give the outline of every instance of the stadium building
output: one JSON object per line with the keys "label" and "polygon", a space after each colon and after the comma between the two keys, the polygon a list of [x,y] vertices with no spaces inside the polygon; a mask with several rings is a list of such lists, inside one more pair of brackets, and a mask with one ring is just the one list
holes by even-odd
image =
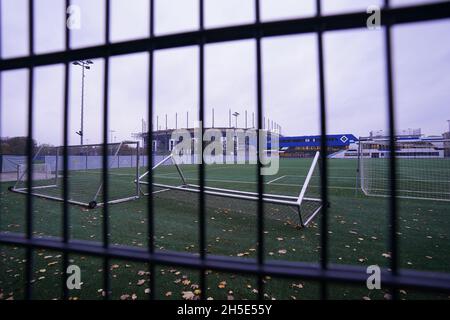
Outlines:
{"label": "stadium building", "polygon": [[[256,148],[256,142],[249,138],[250,132],[254,130],[253,128],[241,128],[219,127],[212,128],[204,128],[205,131],[209,129],[219,130],[222,136],[221,138],[223,145],[223,151],[224,155],[235,155],[240,150],[247,150],[251,146]],[[167,129],[165,130],[160,130],[152,132],[152,150],[155,155],[161,155],[170,153],[178,141],[173,140],[173,134],[176,129]],[[189,153],[193,152],[196,140],[195,131],[199,128],[189,128],[183,129],[191,134],[191,150],[186,151]],[[135,137],[143,140],[144,146],[147,146],[149,142],[149,136],[147,132],[142,134],[134,134]],[[228,145],[227,139],[231,136],[233,140],[233,150],[227,150]],[[275,130],[270,130],[268,133],[268,141],[273,135],[282,136]],[[248,131],[249,135],[246,134]],[[270,147],[270,140],[269,145]]]}
{"label": "stadium building", "polygon": [[[318,151],[320,151],[321,145],[321,135],[312,135],[310,136],[300,136],[280,137],[280,157],[287,158],[293,158],[312,157]],[[334,135],[326,135],[327,143],[327,155],[330,157],[335,157],[340,154],[350,153],[355,156],[357,156],[357,149],[352,150],[351,146],[355,145],[358,140],[353,134],[338,134]]]}
{"label": "stadium building", "polygon": [[[442,135],[430,136],[423,135],[420,128],[418,129],[411,129],[403,130],[396,134],[395,140],[396,142],[395,149],[396,157],[400,158],[420,158],[424,159],[431,158],[443,158],[450,157],[450,143],[449,145],[450,132],[443,133]],[[365,138],[360,138],[360,144],[363,146],[359,149],[361,152],[361,156],[365,158],[388,158],[390,154],[389,137],[384,131],[378,131],[376,132],[370,132],[370,136]]]}

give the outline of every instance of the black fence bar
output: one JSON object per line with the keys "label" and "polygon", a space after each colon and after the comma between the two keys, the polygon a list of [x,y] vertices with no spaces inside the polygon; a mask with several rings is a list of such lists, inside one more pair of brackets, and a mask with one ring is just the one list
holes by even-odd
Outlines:
{"label": "black fence bar", "polygon": [[[257,152],[258,156],[257,175],[258,200],[257,205],[257,246],[258,244],[257,258],[258,264],[260,268],[264,263],[264,256],[265,252],[264,247],[264,210],[263,195],[264,191],[261,159],[262,155],[260,146],[261,146],[260,136],[258,135],[257,140]],[[256,38],[256,64],[257,104],[258,126],[258,132],[262,130],[263,122],[262,124],[263,115],[262,80],[262,65],[261,42],[261,33],[259,29]],[[260,300],[264,299],[264,289],[263,274],[258,275],[258,296]],[[255,15],[256,25],[260,24],[260,0],[255,0]]]}
{"label": "black fence bar", "polygon": [[[187,32],[136,40],[120,42],[58,52],[17,58],[5,59],[0,61],[0,71],[60,63],[77,60],[100,58],[107,55],[111,56],[148,51],[150,46],[156,50],[198,45],[199,40],[202,36],[206,44],[247,39],[254,39],[259,30],[262,37],[266,37],[310,33],[316,32],[318,24],[323,26],[323,32],[329,31],[346,30],[354,28],[365,28],[368,14],[364,12],[333,15],[268,22],[263,22],[259,24],[249,24],[237,26],[209,29],[202,31]],[[381,14],[382,18],[381,24],[385,25],[388,20],[394,21],[398,24],[450,18],[450,2],[443,2],[434,4],[409,6],[382,10]]]}
{"label": "black fence bar", "polygon": [[[63,146],[62,150],[63,162],[63,180],[62,178],[63,194],[63,240],[66,244],[70,239],[69,228],[70,224],[69,209],[69,205],[68,201],[69,197],[68,171],[68,152],[69,136],[68,132],[69,128],[69,93],[70,66],[67,61],[64,66],[64,82],[63,127]],[[69,295],[67,283],[68,253],[64,251],[63,255],[62,270],[62,278],[63,298],[67,300]],[[65,49],[66,51],[70,49],[70,29],[65,27]],[[70,5],[70,0],[65,1],[64,15],[67,22],[67,9]],[[58,175],[58,165],[55,169],[56,171],[56,175]],[[59,154],[57,154],[58,158]]]}
{"label": "black fence bar", "polygon": [[[103,208],[103,245],[106,250],[109,246],[109,234],[110,230],[109,221],[109,189],[108,170],[109,172],[108,163],[109,162],[108,155],[108,131],[109,125],[108,121],[109,111],[109,101],[108,97],[109,81],[109,67],[110,69],[108,49],[104,58],[104,68],[103,105],[103,147],[104,151],[102,156],[103,166],[102,188],[104,205]],[[106,256],[103,261],[103,281],[104,299],[109,299],[110,291],[109,260]],[[105,0],[105,42],[107,46],[110,42],[110,0]]]}
{"label": "black fence bar", "polygon": [[[199,250],[201,259],[205,259],[207,254],[206,233],[206,219],[205,196],[204,190],[205,184],[205,168],[203,158],[203,152],[205,145],[205,143],[201,137],[201,141],[197,142],[201,145],[200,155],[199,153],[200,161],[199,173],[200,187],[199,200],[200,204],[199,209]],[[204,86],[205,86],[204,79],[205,75],[204,66],[204,38],[200,37],[199,46],[199,98],[199,106],[200,136],[203,137],[204,127],[204,111],[205,107],[204,102],[205,95]],[[206,282],[205,270],[200,267],[200,279],[201,299],[205,300],[207,287]],[[204,30],[204,0],[199,0],[199,27],[200,31]]]}
{"label": "black fence bar", "polygon": [[[317,29],[318,59],[319,87],[320,120],[320,133],[321,137],[320,152],[321,152],[320,163],[321,172],[320,179],[320,187],[322,202],[324,205],[321,210],[321,222],[320,243],[321,245],[320,256],[321,269],[327,269],[328,259],[328,209],[327,211],[328,203],[328,186],[327,163],[327,143],[326,114],[325,81],[324,68],[323,45],[323,25],[319,24]],[[321,299],[327,299],[327,284],[323,280],[321,283]],[[316,0],[316,12],[317,16],[321,16],[321,0]]]}
{"label": "black fence bar", "polygon": [[[1,100],[2,94],[2,76],[0,72],[0,119],[2,119],[2,114],[3,116],[2,109],[2,98]],[[1,25],[0,28],[0,61],[2,58],[2,44],[3,38],[2,40]],[[2,1],[0,1],[0,17],[2,17]],[[2,230],[1,227],[2,219],[1,212],[0,214],[0,231]],[[2,144],[0,144],[0,154],[3,154],[3,151]],[[0,123],[0,134],[2,133],[2,129],[1,120]],[[1,200],[1,194],[0,196],[0,202]],[[1,166],[1,162],[0,164]]]}
{"label": "black fence bar", "polygon": [[[154,206],[153,183],[153,154],[152,150],[153,140],[153,129],[154,99],[154,52],[151,46],[148,55],[149,53],[148,98],[148,123],[147,152],[147,159],[149,186],[148,184],[149,191],[147,213],[148,250],[152,255],[154,252]],[[155,5],[154,0],[150,0],[149,17],[149,37],[150,39],[154,37],[155,16]],[[150,262],[149,270],[150,272],[150,281],[149,288],[150,290],[149,299],[153,300],[155,297],[155,268],[154,263]]]}
{"label": "black fence bar", "polygon": [[[386,70],[386,74],[388,110],[389,150],[390,150],[389,165],[389,175],[391,178],[389,181],[390,196],[389,201],[389,246],[391,253],[391,269],[393,274],[396,275],[398,271],[398,241],[397,232],[398,228],[397,223],[398,210],[396,193],[397,195],[396,170],[396,147],[395,134],[396,130],[395,126],[394,93],[392,55],[391,20],[387,20],[385,27],[385,48]],[[398,291],[394,289],[392,293],[392,296],[394,300],[398,299]],[[384,1],[385,8],[389,8],[390,2],[389,0]]]}
{"label": "black fence bar", "polygon": [[[33,151],[33,104],[34,82],[34,69],[31,65],[28,70],[28,113],[27,152],[27,178],[26,213],[26,237],[31,240],[33,236],[33,200],[31,195],[32,189],[32,183],[33,169],[32,165]],[[25,298],[28,300],[32,298],[33,261],[33,252],[32,248],[27,248],[26,253],[26,287]],[[34,0],[28,0],[28,23],[29,55],[34,56]]]}

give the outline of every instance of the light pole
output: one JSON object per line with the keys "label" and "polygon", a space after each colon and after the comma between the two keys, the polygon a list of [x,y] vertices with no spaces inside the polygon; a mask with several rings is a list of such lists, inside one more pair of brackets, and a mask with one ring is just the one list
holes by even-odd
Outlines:
{"label": "light pole", "polygon": [[239,115],[241,115],[237,112],[235,112],[232,114],[235,118],[235,128],[237,128],[237,121]]}
{"label": "light pole", "polygon": [[113,140],[113,133],[117,132],[114,130],[109,130],[110,132],[110,143],[111,143],[115,142]]}
{"label": "light pole", "polygon": [[80,137],[80,144],[83,145],[83,141],[84,129],[83,125],[84,121],[84,88],[85,70],[89,70],[91,65],[94,63],[90,60],[79,60],[74,62],[73,61],[73,65],[80,66],[82,69],[82,78],[81,99],[81,120],[80,129],[77,133]]}

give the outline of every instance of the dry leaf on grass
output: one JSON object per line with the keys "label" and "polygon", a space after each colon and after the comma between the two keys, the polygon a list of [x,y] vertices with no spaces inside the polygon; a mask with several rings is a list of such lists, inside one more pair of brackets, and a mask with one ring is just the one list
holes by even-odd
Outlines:
{"label": "dry leaf on grass", "polygon": [[182,294],[182,298],[186,300],[193,300],[195,296],[195,294],[191,291],[183,291]]}
{"label": "dry leaf on grass", "polygon": [[190,280],[186,279],[182,281],[182,284],[186,286],[190,284],[192,282]]}
{"label": "dry leaf on grass", "polygon": [[141,280],[138,280],[137,284],[138,286],[142,286],[145,282],[145,280],[143,279],[139,279]]}

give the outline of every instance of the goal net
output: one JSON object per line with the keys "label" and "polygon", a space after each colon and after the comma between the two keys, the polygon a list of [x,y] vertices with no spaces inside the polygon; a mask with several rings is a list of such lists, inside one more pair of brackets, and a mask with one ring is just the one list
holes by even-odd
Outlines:
{"label": "goal net", "polygon": [[[205,184],[204,189],[206,205],[235,211],[241,214],[256,214],[256,202],[260,199],[256,191],[257,183],[255,179],[256,167],[251,165],[234,165],[205,165]],[[181,159],[170,154],[163,156],[154,156],[152,169],[141,175],[137,181],[142,194],[147,195],[153,193],[155,198],[160,199],[166,203],[173,201],[198,205],[198,195],[201,191],[199,176],[199,166],[187,161],[177,162]],[[282,221],[297,226],[306,227],[320,211],[322,204],[319,193],[319,153],[317,152],[313,158],[309,159],[309,165],[305,169],[301,182],[297,179],[289,185],[295,186],[295,195],[264,193],[262,197],[265,218]],[[246,184],[233,184],[236,178],[242,179]]]}
{"label": "goal net", "polygon": [[[55,173],[52,173],[51,167],[49,164],[43,163],[33,163],[32,166],[32,180],[37,181],[49,180],[55,178],[57,178],[56,177]],[[27,178],[26,173],[28,171],[28,167],[27,164],[18,164],[17,169],[17,174],[18,180],[19,180],[21,176],[23,181],[26,181]]]}
{"label": "goal net", "polygon": [[[108,144],[105,148],[102,144],[67,146],[67,162],[68,171],[67,180],[68,202],[93,208],[105,204],[103,175],[104,159],[106,157],[108,187],[108,203],[117,203],[132,200],[139,197],[139,191],[133,182],[139,175],[139,142],[124,142]],[[32,157],[31,175],[32,179],[28,184],[29,170],[26,164],[19,164],[17,170],[17,180],[11,191],[26,194],[31,186],[31,194],[35,196],[54,200],[63,201],[63,176],[64,160],[62,147],[39,147]]]}
{"label": "goal net", "polygon": [[[396,153],[396,195],[401,198],[450,201],[450,141],[441,139],[405,139],[397,138],[395,147]],[[386,197],[390,195],[390,183],[392,178],[389,172],[390,147],[388,139],[361,139],[359,146],[359,174],[360,186],[364,194],[370,196],[381,196]]]}

